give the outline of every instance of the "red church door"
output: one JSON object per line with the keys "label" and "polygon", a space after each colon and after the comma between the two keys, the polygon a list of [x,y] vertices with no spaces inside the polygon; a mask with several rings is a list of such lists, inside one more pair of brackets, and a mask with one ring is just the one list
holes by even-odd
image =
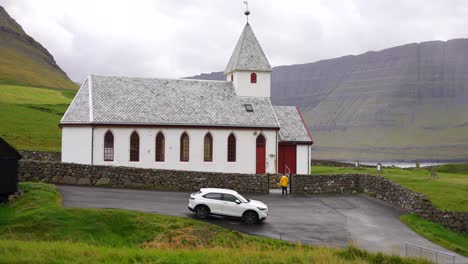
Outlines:
{"label": "red church door", "polygon": [[280,144],[279,143],[278,158],[278,173],[279,173],[283,174],[288,172],[286,168],[286,166],[287,166],[292,174],[296,174],[296,145]]}
{"label": "red church door", "polygon": [[266,171],[266,140],[264,136],[260,134],[257,138],[256,143],[256,173],[259,174],[264,174]]}

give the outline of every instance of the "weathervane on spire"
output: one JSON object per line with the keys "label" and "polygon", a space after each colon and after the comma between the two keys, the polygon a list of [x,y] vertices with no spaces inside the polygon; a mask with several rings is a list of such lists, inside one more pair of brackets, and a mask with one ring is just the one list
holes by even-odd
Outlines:
{"label": "weathervane on spire", "polygon": [[250,12],[248,8],[248,0],[247,0],[243,2],[246,6],[246,11],[243,13],[245,14],[247,19],[247,24],[248,22],[248,17],[250,14]]}

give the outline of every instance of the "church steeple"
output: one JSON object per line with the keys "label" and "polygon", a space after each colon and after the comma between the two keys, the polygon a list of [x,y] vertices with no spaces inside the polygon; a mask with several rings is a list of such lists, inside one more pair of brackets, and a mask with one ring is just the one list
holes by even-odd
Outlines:
{"label": "church steeple", "polygon": [[245,26],[232,55],[226,68],[224,72],[226,76],[236,70],[247,71],[256,71],[271,72],[271,67],[269,62],[261,47],[249,23],[248,22]]}
{"label": "church steeple", "polygon": [[[227,80],[232,82],[238,96],[266,97],[270,97],[271,83],[271,66],[256,37],[249,23],[247,22],[238,41],[233,53],[224,72],[227,77]],[[246,15],[250,14],[247,9]]]}

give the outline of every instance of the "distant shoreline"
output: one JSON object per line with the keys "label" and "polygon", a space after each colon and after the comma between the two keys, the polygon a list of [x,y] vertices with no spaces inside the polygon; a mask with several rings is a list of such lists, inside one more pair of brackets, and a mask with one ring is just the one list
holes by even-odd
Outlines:
{"label": "distant shoreline", "polygon": [[[385,167],[413,168],[416,167],[416,160],[358,160],[360,166],[365,167],[376,167],[379,162]],[[347,167],[354,167],[356,160],[323,160],[315,159],[310,163],[314,166],[324,166]],[[427,167],[448,164],[457,164],[468,163],[468,159],[462,159],[440,160],[436,160],[426,159],[424,160],[419,160],[420,167]]]}

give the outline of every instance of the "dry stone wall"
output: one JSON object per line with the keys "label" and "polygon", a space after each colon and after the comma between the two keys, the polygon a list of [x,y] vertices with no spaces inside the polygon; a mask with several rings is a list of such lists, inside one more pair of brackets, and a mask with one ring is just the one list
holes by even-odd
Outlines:
{"label": "dry stone wall", "polygon": [[[214,187],[235,189],[241,192],[250,193],[268,193],[270,188],[278,188],[280,175],[259,175],[197,172],[191,171],[179,171],[133,168],[127,167],[97,166],[55,162],[57,155],[45,153],[23,152],[24,159],[19,162],[19,181],[39,181],[57,184],[81,185],[160,190],[187,191],[194,191],[204,187]],[[384,201],[389,204],[416,214],[426,219],[440,224],[448,228],[458,232],[468,233],[468,212],[453,212],[437,209],[426,196],[407,189],[381,176],[353,174],[345,175],[293,175],[290,179],[292,194],[344,194],[365,193]]]}
{"label": "dry stone wall", "polygon": [[107,166],[96,166],[68,163],[22,160],[19,164],[19,177],[20,181],[40,181],[48,183],[61,184],[117,187],[126,188],[181,191],[194,191],[204,187],[209,187],[228,188],[247,193],[268,193],[269,189],[267,175],[234,174],[226,173],[212,173],[188,171],[162,170]]}
{"label": "dry stone wall", "polygon": [[48,161],[55,162],[61,162],[61,153],[59,152],[54,152],[36,151],[19,151],[22,156],[22,159],[25,160]]}

